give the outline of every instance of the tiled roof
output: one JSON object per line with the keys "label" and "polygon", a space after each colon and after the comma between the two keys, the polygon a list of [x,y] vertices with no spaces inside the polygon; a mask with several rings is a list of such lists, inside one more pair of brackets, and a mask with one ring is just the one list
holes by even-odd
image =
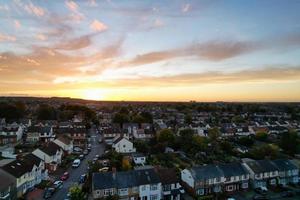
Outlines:
{"label": "tiled roof", "polygon": [[155,184],[160,182],[158,175],[155,173],[154,169],[145,169],[143,170],[135,170],[119,172],[94,173],[92,178],[93,182],[94,189],[99,189],[118,188],[127,188],[142,185],[151,184]]}

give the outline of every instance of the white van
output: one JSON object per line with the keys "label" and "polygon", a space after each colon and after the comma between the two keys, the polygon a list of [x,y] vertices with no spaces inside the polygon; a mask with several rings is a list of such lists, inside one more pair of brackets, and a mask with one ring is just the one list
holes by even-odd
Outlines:
{"label": "white van", "polygon": [[80,163],[81,163],[80,159],[75,159],[73,162],[72,167],[75,168],[79,167]]}

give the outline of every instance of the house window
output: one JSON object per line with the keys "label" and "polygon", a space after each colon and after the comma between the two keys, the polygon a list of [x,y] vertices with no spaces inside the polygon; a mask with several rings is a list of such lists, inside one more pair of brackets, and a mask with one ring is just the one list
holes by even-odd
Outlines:
{"label": "house window", "polygon": [[128,193],[128,189],[126,188],[121,188],[123,189],[119,189],[119,195],[121,196],[129,194]]}
{"label": "house window", "polygon": [[150,198],[150,200],[158,200],[158,195],[151,195]]}
{"label": "house window", "polygon": [[170,191],[171,189],[171,185],[164,185],[163,187],[163,191]]}
{"label": "house window", "polygon": [[144,184],[141,188],[142,191],[146,190],[146,186]]}
{"label": "house window", "polygon": [[157,186],[158,185],[154,184],[150,186],[150,190],[157,190]]}
{"label": "house window", "polygon": [[196,193],[198,194],[196,195],[204,195],[204,189],[202,188],[200,189],[198,189]]}
{"label": "house window", "polygon": [[227,191],[233,191],[233,187],[234,186],[230,185],[227,187]]}

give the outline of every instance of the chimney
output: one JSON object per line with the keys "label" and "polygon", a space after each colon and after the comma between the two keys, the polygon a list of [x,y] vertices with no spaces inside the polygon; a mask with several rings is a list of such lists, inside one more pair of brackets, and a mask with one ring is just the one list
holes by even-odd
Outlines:
{"label": "chimney", "polygon": [[114,181],[116,178],[116,171],[117,173],[116,167],[112,167],[112,174]]}

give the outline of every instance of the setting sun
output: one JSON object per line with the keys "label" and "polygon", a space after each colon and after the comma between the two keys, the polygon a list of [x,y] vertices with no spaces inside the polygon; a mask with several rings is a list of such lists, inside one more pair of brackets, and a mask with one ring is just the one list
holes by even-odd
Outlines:
{"label": "setting sun", "polygon": [[94,89],[86,89],[88,90],[84,90],[83,93],[82,98],[89,100],[103,100],[103,95],[100,90]]}

